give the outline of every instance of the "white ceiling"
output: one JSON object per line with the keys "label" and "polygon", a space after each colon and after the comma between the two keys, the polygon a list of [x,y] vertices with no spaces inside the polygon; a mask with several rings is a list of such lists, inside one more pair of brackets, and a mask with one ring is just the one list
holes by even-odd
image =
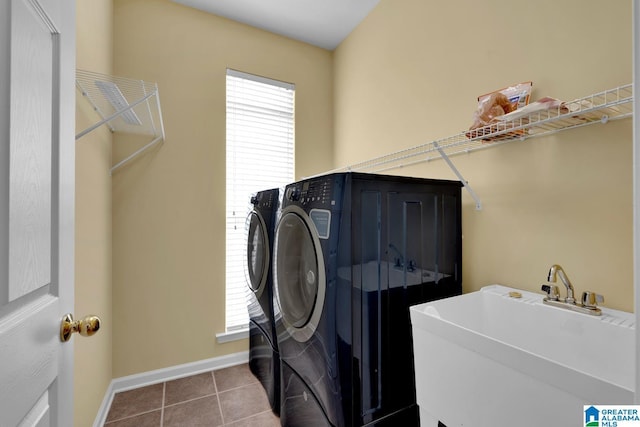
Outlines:
{"label": "white ceiling", "polygon": [[320,47],[331,50],[335,49],[377,4],[380,0],[173,0],[173,1],[236,21]]}

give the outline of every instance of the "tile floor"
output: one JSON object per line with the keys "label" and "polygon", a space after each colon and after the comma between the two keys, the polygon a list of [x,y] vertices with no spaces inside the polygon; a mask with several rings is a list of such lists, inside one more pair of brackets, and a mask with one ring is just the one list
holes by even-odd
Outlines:
{"label": "tile floor", "polygon": [[241,427],[273,427],[280,426],[279,418],[272,413],[266,394],[262,386],[250,371],[247,364],[243,364],[132,390],[118,393],[115,395],[104,427],[211,427],[218,426]]}

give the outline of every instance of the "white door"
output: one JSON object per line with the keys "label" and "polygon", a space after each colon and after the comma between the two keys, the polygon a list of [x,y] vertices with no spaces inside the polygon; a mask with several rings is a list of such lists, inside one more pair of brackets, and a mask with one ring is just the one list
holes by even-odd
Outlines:
{"label": "white door", "polygon": [[59,332],[61,316],[73,309],[74,206],[75,24],[75,0],[0,0],[0,426],[49,426],[70,427],[73,423],[72,343],[61,343]]}

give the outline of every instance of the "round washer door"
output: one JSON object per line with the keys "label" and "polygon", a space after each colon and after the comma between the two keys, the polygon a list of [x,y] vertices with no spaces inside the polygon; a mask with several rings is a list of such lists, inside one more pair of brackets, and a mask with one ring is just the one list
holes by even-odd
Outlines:
{"label": "round washer door", "polygon": [[268,235],[265,223],[262,217],[253,210],[247,218],[248,237],[247,240],[247,270],[249,278],[248,282],[251,290],[259,298],[265,287],[270,259]]}
{"label": "round washer door", "polygon": [[283,210],[276,232],[274,254],[274,276],[277,298],[283,322],[291,336],[299,342],[305,342],[311,338],[317,327],[323,309],[326,287],[326,281],[324,261],[316,228],[303,210],[296,206],[289,206]]}

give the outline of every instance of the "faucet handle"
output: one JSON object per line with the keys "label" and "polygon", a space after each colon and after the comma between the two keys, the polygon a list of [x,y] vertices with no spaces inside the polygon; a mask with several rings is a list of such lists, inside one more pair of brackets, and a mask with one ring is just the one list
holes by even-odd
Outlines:
{"label": "faucet handle", "polygon": [[546,292],[547,296],[549,300],[557,301],[559,298],[559,290],[557,286],[555,285],[543,284],[541,288],[542,291]]}
{"label": "faucet handle", "polygon": [[588,292],[583,292],[582,297],[582,302],[583,306],[590,308],[595,308],[599,304],[605,303],[604,302],[604,297],[601,295],[592,292],[586,291]]}

